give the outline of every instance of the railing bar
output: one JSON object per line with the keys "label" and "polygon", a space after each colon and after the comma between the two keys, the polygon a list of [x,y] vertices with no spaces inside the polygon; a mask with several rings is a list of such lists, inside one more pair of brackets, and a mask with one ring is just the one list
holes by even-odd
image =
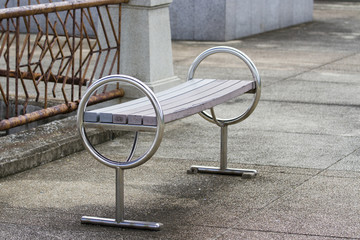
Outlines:
{"label": "railing bar", "polygon": [[118,36],[116,36],[116,31],[114,27],[113,20],[112,22],[111,14],[110,14],[108,6],[107,5],[105,6],[107,13],[108,17],[112,31],[112,32],[114,36],[114,38],[119,45]]}
{"label": "railing bar", "polygon": [[55,91],[57,84],[59,81],[59,79],[61,76],[60,70],[63,64],[64,64],[64,60],[66,59],[61,59],[61,61],[58,71],[56,78],[55,80],[54,78],[54,83],[52,93],[53,91],[53,96],[56,97],[56,93]]}
{"label": "railing bar", "polygon": [[[6,88],[6,100],[8,104],[6,108],[6,118],[9,118],[9,96],[10,86],[9,81],[10,63],[10,34],[7,34],[7,48],[5,54],[7,55],[3,57],[7,58],[6,59],[6,65],[7,69],[6,80],[7,85]],[[7,19],[7,30],[9,33],[10,29],[10,21],[11,20]]]}
{"label": "railing bar", "polygon": [[33,84],[34,87],[37,95],[36,94],[36,98],[35,101],[38,102],[40,94],[40,92],[36,83],[36,81],[34,75],[30,66],[28,68],[29,74],[30,72],[31,77],[30,79],[32,80]]}
{"label": "railing bar", "polygon": [[[69,14],[69,13],[68,11],[65,18],[65,22],[64,23],[60,16],[58,12],[56,12],[56,15],[59,21],[63,28],[64,29],[66,29],[66,24]],[[66,45],[67,42],[68,44],[71,49],[70,38],[67,31],[64,31],[65,39],[65,40],[61,48],[62,50]],[[58,57],[58,56],[59,55],[55,56]]]}
{"label": "railing bar", "polygon": [[[61,60],[60,65],[58,69],[57,78],[56,76],[55,82],[53,88],[53,94],[54,98],[56,96],[55,89],[57,85],[59,79],[62,73],[61,69],[62,69],[63,66],[66,59],[70,59],[68,61],[72,60],[71,59],[71,56],[65,56],[65,54],[63,52],[63,48],[65,47],[67,40],[65,41],[64,42],[62,46],[61,43],[59,39],[58,40],[59,51],[58,54],[56,56],[56,60]],[[57,16],[60,21],[60,22],[63,27],[64,30],[65,28],[57,12]],[[57,57],[61,54],[62,57],[60,58]],[[66,63],[65,66],[67,65]],[[57,32],[56,33],[57,35]]]}
{"label": "railing bar", "polygon": [[0,20],[0,25],[1,29],[0,36],[0,40],[3,39],[3,38],[6,33],[6,32],[2,25],[2,20]]}
{"label": "railing bar", "polygon": [[[49,51],[52,61],[54,60],[53,47],[55,43],[57,35],[53,35],[51,41],[49,38],[49,26],[52,30],[53,29],[51,24],[48,20],[48,17],[47,20],[47,30],[46,37],[47,35],[46,41],[47,51]],[[43,58],[45,56],[44,54]],[[55,26],[56,28],[56,23]]]}
{"label": "railing bar", "polygon": [[[18,16],[16,19],[16,43],[15,63],[16,72],[15,75],[15,115],[18,116],[19,114],[18,102],[19,90],[19,82],[18,84],[19,78],[18,74],[19,72],[19,56],[20,48],[19,44],[20,44],[19,40],[20,36],[20,20]],[[19,0],[18,0],[18,4],[19,2]]]}
{"label": "railing bar", "polygon": [[[28,21],[26,17],[27,16],[24,16],[22,17],[26,28],[26,32],[29,33],[30,33],[30,20]],[[31,16],[28,16],[28,20],[30,17]]]}
{"label": "railing bar", "polygon": [[[120,52],[121,36],[121,25],[122,21],[121,20],[122,6],[120,3],[119,7],[119,11],[118,28],[118,46],[117,44],[118,52],[118,58],[117,73],[120,73]],[[119,86],[119,83],[116,84]]]}
{"label": "railing bar", "polygon": [[[78,101],[74,102],[70,102],[66,104],[56,105],[58,106],[51,107],[23,115],[0,121],[0,131],[8,130],[9,129],[21,125],[39,120],[59,114],[63,114],[71,112],[76,110],[78,106]],[[124,91],[121,89],[117,89],[106,93],[91,97],[88,104],[89,106],[103,101],[121,97],[124,96]]]}
{"label": "railing bar", "polygon": [[[90,38],[86,29],[85,27],[83,30],[85,34],[86,38],[87,41],[89,46],[91,46],[91,43]],[[91,27],[92,27],[94,32],[96,32],[92,26],[91,25],[91,23],[89,17],[87,15],[86,11],[83,11],[83,14],[86,18]]]}
{"label": "railing bar", "polygon": [[[27,21],[26,17],[23,17],[23,20],[27,30],[26,37],[23,44],[24,45],[23,48],[20,59],[19,61],[21,61],[25,49],[27,49],[27,58],[29,55],[29,47],[31,43],[30,30],[30,21]],[[24,115],[27,111],[26,111],[28,104],[29,100],[29,96],[24,80],[20,71],[20,62],[19,63],[19,73],[21,81],[24,91],[26,99],[24,104],[23,106],[24,112],[23,110]],[[28,17],[29,19],[31,18],[29,17]],[[27,48],[25,47],[28,46]]]}
{"label": "railing bar", "polygon": [[[66,45],[66,43],[67,43],[71,53],[75,50],[74,50],[72,45],[71,42],[70,38],[67,32],[68,31],[64,31],[66,32],[65,36],[66,40],[63,44],[62,47],[63,49]],[[66,15],[65,22],[63,22],[58,14],[57,15],[64,29],[66,28],[66,24],[67,20],[70,15],[69,10]],[[65,70],[69,63],[69,61],[71,61],[73,57],[72,54],[70,54],[70,56],[65,57],[70,59],[68,61],[65,65],[61,71],[60,69],[60,74],[62,74]],[[59,54],[56,56],[57,57]]]}
{"label": "railing bar", "polygon": [[[87,61],[89,65],[90,64],[91,58],[94,52],[93,53],[92,49],[90,49],[89,53],[88,53],[82,62],[80,66],[80,69],[84,66]],[[87,71],[88,70],[83,70],[86,72],[82,73],[85,75]],[[93,47],[92,45],[91,48],[94,47],[96,47],[96,43]],[[79,70],[76,74],[76,77],[79,73]]]}
{"label": "railing bar", "polygon": [[[16,35],[14,34],[12,37],[9,33],[8,37],[9,35],[9,45],[6,47],[10,47],[8,48],[9,50],[12,44],[13,44],[15,39],[16,39]],[[6,53],[9,54],[9,51]]]}
{"label": "railing bar", "polygon": [[[92,57],[93,59],[93,54],[90,54],[90,52],[84,61],[84,65],[86,60],[87,60],[87,62],[86,66],[84,70],[83,76],[81,80],[82,85],[84,82],[84,80],[88,71],[91,61]],[[87,59],[88,57],[88,61]]]}
{"label": "railing bar", "polygon": [[25,38],[24,39],[24,40],[21,51],[20,50],[20,54],[18,58],[19,58],[19,66],[20,68],[20,64],[22,57],[23,59],[23,55],[25,51],[27,44],[28,46],[27,41],[28,43],[30,39],[30,35],[31,34],[27,33]]}
{"label": "railing bar", "polygon": [[93,70],[92,74],[90,78],[90,85],[91,85],[95,75],[96,71],[100,58],[102,54],[102,52],[100,51],[97,56],[95,64]]}
{"label": "railing bar", "polygon": [[[75,52],[81,47],[81,43],[80,41],[77,45],[76,43],[75,50],[74,52]],[[74,79],[79,73],[79,69],[75,74]],[[68,58],[69,58],[69,56],[65,57]]]}
{"label": "railing bar", "polygon": [[[111,65],[110,69],[109,70],[108,75],[111,75],[114,67],[115,65],[116,59],[117,61],[117,51],[114,55]],[[110,53],[110,52],[111,51],[107,52]]]}
{"label": "railing bar", "polygon": [[[7,44],[9,36],[9,34],[10,33],[6,32],[5,37],[3,40],[0,50],[0,56],[2,56],[2,53],[4,49],[6,44]],[[6,51],[5,52],[6,54]],[[5,59],[5,56],[4,57]]]}
{"label": "railing bar", "polygon": [[101,50],[102,52],[101,46],[97,32],[97,30],[94,23],[90,10],[90,8],[87,8],[87,13],[88,11],[90,22],[89,20],[90,25],[92,28],[94,32],[95,36],[95,40],[94,49],[97,45],[99,49],[100,50],[96,52],[98,52],[98,56],[96,60],[95,67],[94,65],[93,71],[90,78],[90,82],[89,85],[91,85],[95,75],[96,71],[100,56],[101,56]]}
{"label": "railing bar", "polygon": [[[11,31],[15,34],[16,32],[16,22],[14,22],[14,18],[11,18],[11,22],[15,30]],[[15,17],[15,19],[16,19],[16,18]]]}
{"label": "railing bar", "polygon": [[43,31],[35,15],[32,15],[32,19],[33,18],[35,22],[39,32],[43,33]]}
{"label": "railing bar", "polygon": [[[80,32],[80,27],[78,23],[77,22],[76,20],[75,22],[75,26]],[[70,16],[74,19],[75,19],[74,15],[69,11]],[[74,11],[77,9],[72,10]],[[75,36],[75,33],[74,34]]]}
{"label": "railing bar", "polygon": [[[100,50],[94,50],[91,52],[95,53],[99,53],[112,50],[117,50],[118,47],[111,47],[107,48],[104,48]],[[96,47],[95,45],[94,48]]]}
{"label": "railing bar", "polygon": [[56,78],[52,72],[49,72],[48,82],[51,82],[50,79],[54,79],[54,82],[52,90],[52,94],[55,99],[56,97],[56,93],[55,89],[57,85],[58,79],[56,75]]}
{"label": "railing bar", "polygon": [[40,40],[42,36],[42,32],[38,32],[34,41],[34,44],[32,49],[31,49],[30,45],[29,47],[31,50],[30,49],[30,54],[28,58],[28,63],[31,63],[33,57],[35,53],[36,47],[39,43]]}
{"label": "railing bar", "polygon": [[[45,20],[46,24],[45,35],[45,40],[43,44],[41,53],[39,59],[39,63],[41,66],[41,62],[44,58],[49,50],[50,46],[49,47],[49,42],[48,37],[49,39],[48,28],[48,14],[45,15],[46,19],[46,22]],[[40,41],[39,43],[41,44]]]}
{"label": "railing bar", "polygon": [[2,87],[1,83],[0,82],[0,91],[6,107],[7,105],[8,107],[8,101],[7,101],[5,93]]}
{"label": "railing bar", "polygon": [[54,60],[59,60],[58,57],[60,54],[63,58],[64,56],[63,48],[66,44],[66,42],[62,43],[64,44],[62,46],[61,43],[58,33],[57,35],[56,26],[56,21],[54,25],[54,26],[50,23],[49,23],[51,28],[52,28],[57,44],[59,48],[59,52],[57,52],[56,56],[52,58],[54,58]]}
{"label": "railing bar", "polygon": [[41,81],[41,79],[43,79],[45,74],[43,70],[43,68],[41,64],[40,64],[36,67],[39,67],[41,74],[41,75],[37,80],[36,84],[38,85]]}
{"label": "railing bar", "polygon": [[5,29],[2,24],[2,21],[3,19],[0,20],[0,25],[3,30],[5,30]]}
{"label": "railing bar", "polygon": [[[100,74],[99,78],[102,78],[103,76],[103,74],[105,70],[106,65],[107,64],[103,64]],[[106,63],[109,57],[110,53],[110,51],[107,51],[106,56],[104,60],[105,63]]]}
{"label": "railing bar", "polygon": [[[107,33],[105,29],[106,29],[103,19],[102,15],[100,11],[99,7],[96,7],[98,14],[99,19],[102,27],[103,32],[102,32],[104,35],[106,42],[107,46],[110,47],[110,45]],[[100,47],[100,44],[99,45]]]}
{"label": "railing bar", "polygon": [[[72,64],[71,73],[72,79],[74,79],[75,71],[75,51],[76,53],[75,46],[76,42],[75,41],[76,22],[76,11],[74,8],[73,13],[73,17],[72,15],[73,21],[73,35],[72,39],[73,51],[71,51],[72,60]],[[74,100],[74,83],[72,80],[71,85],[71,102],[75,101]]]}
{"label": "railing bar", "polygon": [[60,75],[63,75],[64,72],[68,67],[71,62],[71,56],[69,56],[63,59],[65,60],[63,61],[67,60],[65,64],[62,69],[59,69]]}
{"label": "railing bar", "polygon": [[[70,53],[72,51],[72,47],[70,37],[67,31],[65,31],[65,34],[66,40],[70,49]],[[63,24],[63,28],[66,29],[66,25],[70,15],[70,11],[67,11],[64,23]]]}
{"label": "railing bar", "polygon": [[24,114],[28,111],[26,111],[28,104],[29,100],[29,96],[24,80],[21,75],[20,73],[20,78],[22,86],[23,86],[25,97],[25,101],[23,105],[23,114]]}
{"label": "railing bar", "polygon": [[30,63],[22,64],[21,63],[20,68],[25,67],[27,67],[40,64],[40,62],[28,62]]}
{"label": "railing bar", "polygon": [[[83,27],[84,29],[83,15],[84,11],[82,7],[81,11],[80,22],[80,42],[79,65],[79,71],[78,69],[79,75],[77,72],[75,76],[78,74],[79,78],[81,79],[82,77],[82,60],[83,54],[82,56],[83,48]],[[81,99],[81,91],[82,83],[80,80],[80,83],[78,89],[78,99]]]}
{"label": "railing bar", "polygon": [[[33,73],[30,68],[29,72],[22,72],[20,71],[19,75],[21,75],[24,80],[29,79],[29,80],[33,80],[35,81],[44,76],[40,73]],[[8,73],[10,78],[14,78],[15,76],[15,72],[14,70],[10,70],[9,72],[6,70],[1,70],[0,68],[0,76],[2,76],[6,77]],[[58,74],[56,78],[49,78],[48,81],[51,82],[55,82],[56,79],[58,81],[58,83],[62,83],[64,80],[66,76],[59,75]],[[78,85],[81,79],[77,77],[75,77],[74,81],[76,85]],[[89,81],[89,79],[85,79],[85,81]],[[36,87],[36,84],[35,85]]]}
{"label": "railing bar", "polygon": [[51,3],[47,3],[25,6],[13,7],[0,9],[0,19],[6,19],[32,15],[44,14],[62,11],[66,11],[75,9],[100,6],[111,4],[116,4],[125,3],[129,0],[75,0],[70,2],[68,1],[59,2]]}
{"label": "railing bar", "polygon": [[62,86],[62,93],[66,104],[70,103],[69,102],[67,98],[66,91],[65,93],[65,88],[68,78],[70,71],[72,67],[72,63],[73,63],[69,58],[69,63],[67,68],[67,72],[66,72],[64,80]]}
{"label": "railing bar", "polygon": [[[47,47],[46,43],[48,43],[49,33],[49,27],[48,25],[49,21],[49,17],[47,13],[45,14],[46,20],[45,19],[46,25],[46,39],[44,43],[44,49],[45,47],[46,45]],[[44,108],[47,108],[48,87],[48,83],[47,78],[44,78],[45,89],[44,104]],[[43,54],[41,60],[45,57],[45,54]],[[42,69],[42,65],[40,65],[40,69]],[[49,49],[44,50],[47,52],[48,50]]]}
{"label": "railing bar", "polygon": [[[27,63],[29,63],[32,61],[30,60],[31,54],[31,36],[28,41],[27,48]],[[28,31],[26,32],[30,33],[31,25],[31,16],[28,16],[27,25],[27,26]],[[29,0],[29,5],[31,1],[32,0]]]}

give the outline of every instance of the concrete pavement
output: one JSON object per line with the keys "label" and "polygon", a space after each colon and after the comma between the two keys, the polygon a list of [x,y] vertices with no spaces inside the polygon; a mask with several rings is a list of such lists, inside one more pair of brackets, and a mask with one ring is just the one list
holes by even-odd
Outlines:
{"label": "concrete pavement", "polygon": [[[255,179],[242,179],[238,177],[186,174],[186,170],[193,164],[217,165],[219,157],[219,129],[196,115],[167,125],[164,139],[155,157],[140,167],[125,172],[125,198],[127,219],[164,222],[163,230],[156,232],[122,229],[80,224],[81,215],[105,217],[114,217],[114,186],[115,172],[92,159],[88,153],[83,151],[69,155],[36,168],[0,179],[0,238],[5,239],[360,239],[360,24],[360,2],[326,2],[315,2],[314,22],[225,43],[209,42],[173,42],[175,74],[184,79],[190,64],[201,51],[216,45],[227,45],[243,50],[255,63],[263,79],[262,97],[257,108],[250,118],[239,124],[229,127],[229,159],[231,167],[254,168],[260,173]],[[220,78],[249,76],[246,68],[229,56],[220,55],[209,58],[197,71],[197,76]],[[47,125],[27,132],[28,142],[34,141],[43,128],[48,140],[58,131],[72,145],[79,145],[75,132],[74,118],[70,118]],[[125,138],[116,138],[97,147],[110,156],[125,156],[132,137],[129,133]],[[231,115],[237,106],[245,107],[239,98],[215,109],[221,115]],[[139,153],[151,142],[151,135],[140,135]],[[17,143],[20,150],[22,135],[15,134],[10,141]],[[61,137],[52,139],[51,146],[66,144],[60,142]]]}

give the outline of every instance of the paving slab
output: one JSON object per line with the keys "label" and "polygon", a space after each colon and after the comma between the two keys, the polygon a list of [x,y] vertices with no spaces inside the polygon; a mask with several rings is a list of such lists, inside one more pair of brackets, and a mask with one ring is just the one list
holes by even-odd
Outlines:
{"label": "paving slab", "polygon": [[241,223],[237,224],[237,228],[246,229],[262,230],[262,231],[309,235],[337,238],[352,238],[357,239],[360,235],[359,216],[360,208],[358,202],[360,192],[356,190],[360,184],[359,179],[351,178],[338,178],[332,177],[316,176],[295,189],[292,193],[285,196],[275,201],[263,211],[255,215],[248,217],[242,219]]}

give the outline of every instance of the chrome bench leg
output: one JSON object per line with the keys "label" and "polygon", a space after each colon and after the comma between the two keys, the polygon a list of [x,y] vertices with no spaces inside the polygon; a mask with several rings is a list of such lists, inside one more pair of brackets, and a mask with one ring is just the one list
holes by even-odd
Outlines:
{"label": "chrome bench leg", "polygon": [[152,230],[159,231],[164,224],[154,222],[138,221],[128,220],[124,220],[124,170],[120,168],[116,168],[116,210],[115,219],[95,217],[85,216],[81,217],[81,223],[88,224],[103,225],[116,227],[127,228],[141,229],[148,230]]}
{"label": "chrome bench leg", "polygon": [[220,167],[195,166],[191,166],[187,173],[193,173],[191,174],[200,173],[216,174],[231,175],[235,175],[240,176],[243,178],[252,178],[256,176],[257,175],[257,171],[252,169],[244,169],[228,168],[227,165],[227,149],[228,131],[228,127],[227,125],[223,125],[222,127],[221,125],[221,142],[220,163]]}

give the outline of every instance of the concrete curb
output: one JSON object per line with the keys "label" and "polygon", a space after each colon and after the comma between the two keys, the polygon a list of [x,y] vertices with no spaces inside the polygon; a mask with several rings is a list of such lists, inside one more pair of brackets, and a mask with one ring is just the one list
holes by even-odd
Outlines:
{"label": "concrete curb", "polygon": [[[58,159],[63,157],[85,149],[82,143],[76,127],[76,116],[72,116],[61,120],[57,120],[30,130],[17,133],[2,137],[1,138],[0,152],[2,153],[0,157],[0,178],[27,170]],[[88,132],[89,137],[94,144],[102,143],[113,138],[113,132],[104,132],[97,130],[92,130]]]}

